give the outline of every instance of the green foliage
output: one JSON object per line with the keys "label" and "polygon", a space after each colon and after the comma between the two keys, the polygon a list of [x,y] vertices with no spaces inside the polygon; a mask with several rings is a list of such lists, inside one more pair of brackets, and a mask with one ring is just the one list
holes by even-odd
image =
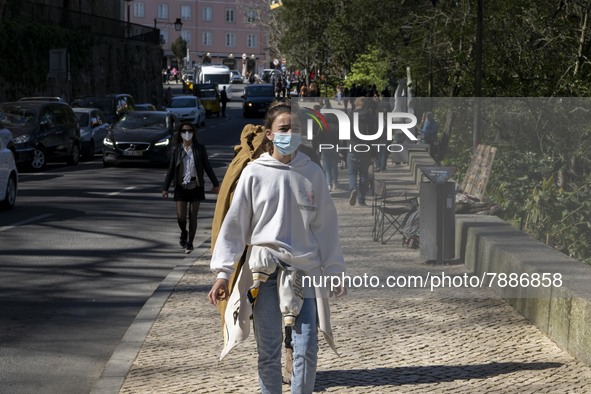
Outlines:
{"label": "green foliage", "polygon": [[181,65],[184,64],[183,60],[186,56],[187,52],[187,43],[183,38],[179,36],[171,45],[171,49],[177,61],[177,64]]}
{"label": "green foliage", "polygon": [[554,178],[550,177],[542,181],[539,187],[535,188],[527,202],[527,219],[524,227],[529,233],[566,254],[581,261],[591,264],[591,256],[589,252],[589,244],[591,237],[591,191],[589,186],[591,179],[587,179],[586,185],[570,192],[556,186]]}
{"label": "green foliage", "polygon": [[352,65],[350,73],[347,75],[346,86],[351,87],[353,84],[365,86],[376,84],[379,89],[386,85],[388,80],[389,66],[388,64],[380,54],[378,49],[372,48],[368,53],[360,54]]}
{"label": "green foliage", "polygon": [[[543,0],[534,2],[491,0],[484,2],[482,96],[487,97],[548,97],[548,104],[523,100],[510,104],[489,102],[483,113],[483,134],[481,142],[498,148],[489,184],[489,197],[502,206],[504,218],[508,220],[527,220],[526,230],[540,239],[581,260],[589,262],[591,258],[589,187],[591,180],[591,126],[588,100],[560,102],[559,97],[590,97],[591,91],[591,2]],[[476,2],[472,0],[440,0],[435,7],[428,1],[404,0],[393,2],[370,0],[285,0],[280,16],[284,33],[278,49],[287,56],[290,63],[309,70],[325,62],[328,53],[332,73],[347,76],[346,83],[391,85],[404,76],[406,67],[411,67],[416,96],[427,96],[429,79],[433,80],[432,95],[439,97],[471,97],[475,92]],[[459,168],[458,179],[465,172],[471,157],[473,124],[468,116],[459,116],[455,121],[445,163]],[[412,26],[412,34],[407,46],[399,33],[402,25]],[[457,115],[472,113],[471,105],[454,109]],[[441,119],[443,112],[434,107],[436,118]]]}
{"label": "green foliage", "polygon": [[[529,197],[534,189],[539,186],[545,177],[552,172],[553,163],[540,155],[532,152],[525,152],[510,146],[503,146],[498,148],[488,186],[489,198],[500,205],[503,210],[502,217],[507,220],[512,221],[518,221],[526,215],[527,211],[526,207],[524,203]],[[528,169],[528,173],[524,173],[524,169]]]}

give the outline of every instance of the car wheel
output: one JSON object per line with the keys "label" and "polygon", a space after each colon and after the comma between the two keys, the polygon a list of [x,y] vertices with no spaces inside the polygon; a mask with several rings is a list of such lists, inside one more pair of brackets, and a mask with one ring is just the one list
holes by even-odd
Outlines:
{"label": "car wheel", "polygon": [[17,192],[17,187],[16,176],[13,173],[8,180],[6,191],[5,199],[0,203],[0,208],[4,210],[8,210],[13,208],[15,204]]}
{"label": "car wheel", "polygon": [[71,149],[70,156],[67,162],[68,165],[76,165],[79,163],[80,159],[80,151],[79,147],[78,142],[76,142],[72,145]]}
{"label": "car wheel", "polygon": [[115,165],[112,163],[110,163],[106,161],[103,158],[103,167],[107,168],[108,167],[112,167]]}
{"label": "car wheel", "polygon": [[41,170],[45,167],[46,163],[46,156],[44,150],[41,148],[35,148],[33,154],[33,158],[30,163],[30,167],[35,170]]}

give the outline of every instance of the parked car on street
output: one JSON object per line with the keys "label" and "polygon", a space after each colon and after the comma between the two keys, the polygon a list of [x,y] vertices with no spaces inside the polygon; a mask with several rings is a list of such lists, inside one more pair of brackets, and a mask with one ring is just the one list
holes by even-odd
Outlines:
{"label": "parked car on street", "polygon": [[215,113],[219,118],[221,111],[220,94],[216,85],[212,83],[207,83],[205,84],[196,84],[194,90],[195,94],[201,101],[204,107],[206,112],[206,116],[210,116]]}
{"label": "parked car on street", "polygon": [[10,130],[4,127],[2,123],[0,123],[0,139],[5,143],[3,144],[14,153],[15,151],[14,139]]}
{"label": "parked car on street", "polygon": [[241,84],[243,83],[243,79],[240,73],[236,70],[231,70],[231,83],[234,84]]}
{"label": "parked car on street", "polygon": [[79,108],[77,107],[73,109],[80,128],[81,154],[85,159],[90,160],[94,159],[95,152],[96,153],[102,152],[103,140],[107,134],[109,125],[106,121],[101,111],[95,108]]}
{"label": "parked car on street", "polygon": [[24,97],[18,100],[19,101],[57,101],[67,103],[67,102],[64,98],[55,96],[51,96],[49,97]]}
{"label": "parked car on street", "polygon": [[14,140],[16,164],[27,164],[35,170],[42,170],[49,160],[59,161],[63,160],[72,165],[78,164],[80,156],[80,132],[77,120],[71,107],[67,104],[57,101],[20,101],[0,104],[0,122],[11,131]]}
{"label": "parked car on street", "polygon": [[135,104],[135,110],[140,111],[155,111],[157,110],[155,106],[153,104],[147,103],[142,103],[140,104]]}
{"label": "parked car on street", "polygon": [[170,106],[166,108],[166,110],[176,115],[181,122],[191,122],[196,127],[205,125],[206,111],[199,98],[195,96],[186,96],[176,96],[171,98]]}
{"label": "parked car on street", "polygon": [[272,75],[275,73],[275,69],[264,69],[259,76],[263,83],[270,83]]}
{"label": "parked car on street", "polygon": [[0,209],[4,210],[13,208],[15,204],[18,186],[18,172],[14,158],[14,154],[7,146],[4,139],[0,137]]}
{"label": "parked car on street", "polygon": [[103,163],[105,167],[122,163],[158,163],[167,165],[170,159],[171,143],[175,128],[181,124],[175,115],[167,111],[132,111],[124,115],[112,126],[103,142]]}
{"label": "parked car on street", "polygon": [[108,124],[114,124],[122,114],[135,110],[135,100],[131,95],[127,94],[108,94],[110,95],[91,97],[89,96],[75,99],[72,103],[72,107],[95,108],[101,110]]}
{"label": "parked car on street", "polygon": [[241,96],[243,100],[243,116],[246,117],[260,113],[265,114],[269,106],[275,99],[274,87],[270,84],[256,84],[245,86],[245,93]]}

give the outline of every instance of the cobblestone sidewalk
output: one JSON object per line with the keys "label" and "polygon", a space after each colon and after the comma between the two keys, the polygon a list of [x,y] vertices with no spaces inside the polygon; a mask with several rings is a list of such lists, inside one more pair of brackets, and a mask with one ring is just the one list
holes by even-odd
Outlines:
{"label": "cobblestone sidewalk", "polygon": [[[316,387],[317,392],[357,393],[591,393],[591,369],[563,351],[492,292],[465,288],[440,291],[379,288],[351,288],[347,297],[331,302],[335,338],[342,357],[337,357],[321,339]],[[236,347],[222,363],[218,361],[222,345],[219,316],[216,309],[207,302],[207,294],[214,278],[209,269],[208,254],[200,257],[182,278],[168,299],[153,325],[121,388],[119,393],[253,393],[258,391],[255,344],[252,335],[246,342]],[[423,262],[418,251],[403,247],[398,237],[383,245],[370,239],[373,222],[371,207],[349,207],[347,193],[334,193],[340,221],[339,231],[350,275],[373,275],[383,279],[390,275],[426,275],[444,271],[448,275],[466,273],[463,265],[434,266]],[[400,180],[407,176],[407,167],[396,167],[379,177]]]}

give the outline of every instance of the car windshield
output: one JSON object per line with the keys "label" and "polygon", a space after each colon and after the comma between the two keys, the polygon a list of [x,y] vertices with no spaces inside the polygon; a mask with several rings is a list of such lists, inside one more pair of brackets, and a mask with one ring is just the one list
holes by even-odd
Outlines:
{"label": "car windshield", "polygon": [[163,129],[167,128],[167,117],[162,115],[157,116],[149,114],[144,114],[140,115],[133,113],[129,113],[121,118],[117,124],[117,128],[126,129],[141,129],[159,131]]}
{"label": "car windshield", "polygon": [[269,86],[252,86],[254,87],[249,87],[247,91],[247,96],[250,97],[264,97],[273,96],[274,94],[273,87]]}
{"label": "car windshield", "polygon": [[89,122],[89,115],[90,114],[86,113],[75,112],[76,117],[78,122],[78,124],[80,127],[84,127],[88,126]]}
{"label": "car windshield", "polygon": [[82,107],[96,108],[100,110],[104,114],[111,115],[115,113],[114,108],[113,101],[108,98],[94,98],[90,99],[82,99],[77,101],[76,104],[77,106]]}
{"label": "car windshield", "polygon": [[216,91],[214,90],[200,90],[199,93],[199,97],[204,98],[215,98],[216,96]]}
{"label": "car windshield", "polygon": [[204,83],[223,84],[229,84],[230,74],[228,73],[225,74],[204,74],[202,78]]}
{"label": "car windshield", "polygon": [[37,115],[33,110],[27,108],[13,107],[0,107],[0,122],[7,127],[13,126],[14,127],[21,127],[32,124],[35,122]]}
{"label": "car windshield", "polygon": [[189,98],[176,98],[178,99],[173,98],[171,102],[171,104],[169,108],[194,108],[196,107],[196,103],[195,98],[191,97]]}

